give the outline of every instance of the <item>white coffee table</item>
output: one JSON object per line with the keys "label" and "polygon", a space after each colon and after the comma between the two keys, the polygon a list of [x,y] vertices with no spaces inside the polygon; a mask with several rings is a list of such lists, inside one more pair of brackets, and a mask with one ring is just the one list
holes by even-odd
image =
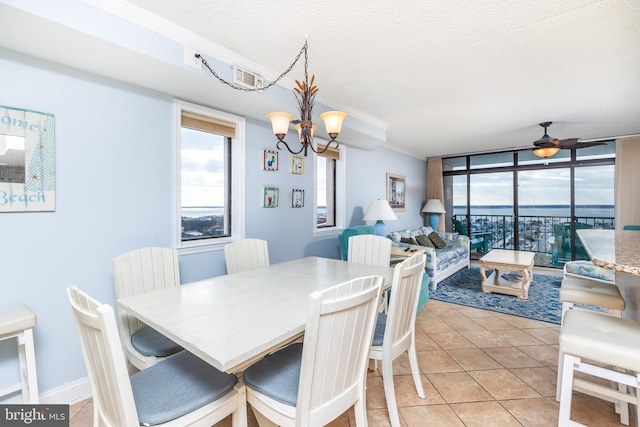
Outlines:
{"label": "white coffee table", "polygon": [[[528,292],[533,276],[533,269],[535,254],[532,252],[495,249],[479,259],[481,266],[480,271],[482,278],[482,292],[487,293],[498,293],[516,296],[521,299],[528,299]],[[486,269],[492,269],[494,270],[488,278],[486,275]]]}

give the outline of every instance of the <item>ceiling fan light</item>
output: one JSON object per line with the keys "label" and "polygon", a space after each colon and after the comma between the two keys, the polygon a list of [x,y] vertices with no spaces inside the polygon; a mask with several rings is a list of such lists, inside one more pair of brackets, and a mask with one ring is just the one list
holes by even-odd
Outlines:
{"label": "ceiling fan light", "polygon": [[541,158],[547,158],[552,156],[556,154],[560,149],[559,147],[540,147],[542,148],[537,148],[532,150],[534,154],[535,155]]}

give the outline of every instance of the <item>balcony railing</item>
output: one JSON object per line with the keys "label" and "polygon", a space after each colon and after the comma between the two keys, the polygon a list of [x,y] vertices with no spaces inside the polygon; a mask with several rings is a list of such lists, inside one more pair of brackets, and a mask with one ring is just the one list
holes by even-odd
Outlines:
{"label": "balcony railing", "polygon": [[[575,259],[588,259],[580,240],[572,234],[574,230],[583,229],[615,229],[614,217],[575,217],[573,230],[571,217],[547,216],[519,216],[517,225],[518,249],[537,253],[536,265],[560,267],[567,261]],[[459,220],[472,235],[476,233],[492,233],[489,237],[489,249],[516,249],[514,217],[503,215],[470,215],[469,222],[466,215],[453,215],[453,218]],[[471,254],[474,259],[476,254]]]}

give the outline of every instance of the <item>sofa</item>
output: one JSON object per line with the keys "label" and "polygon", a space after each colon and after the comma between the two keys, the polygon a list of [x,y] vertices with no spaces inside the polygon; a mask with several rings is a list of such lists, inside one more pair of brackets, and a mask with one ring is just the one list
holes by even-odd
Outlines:
{"label": "sofa", "polygon": [[424,226],[419,228],[402,230],[391,232],[387,237],[391,239],[394,245],[410,248],[424,249],[426,254],[426,264],[425,266],[426,274],[429,278],[430,286],[432,290],[437,289],[437,284],[454,273],[470,265],[470,241],[468,236],[455,233],[436,232],[446,244],[445,248],[437,249],[416,244],[406,243],[407,239],[413,238],[414,240],[418,236],[423,235],[427,236],[434,231],[431,227]]}

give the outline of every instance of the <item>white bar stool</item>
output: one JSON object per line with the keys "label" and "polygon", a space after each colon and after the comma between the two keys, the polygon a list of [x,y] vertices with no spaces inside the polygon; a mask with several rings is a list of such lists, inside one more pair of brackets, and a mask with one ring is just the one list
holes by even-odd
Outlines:
{"label": "white bar stool", "polygon": [[565,277],[562,281],[559,294],[562,302],[562,316],[563,320],[566,311],[573,308],[575,304],[582,304],[601,307],[608,309],[608,314],[615,317],[621,317],[621,313],[625,308],[625,302],[621,295],[618,287],[614,284],[584,278],[570,277]]}
{"label": "white bar stool", "polygon": [[[578,385],[584,383],[591,390],[590,394],[609,401],[619,403],[621,407],[627,408],[626,419],[622,418],[625,411],[620,411],[622,424],[629,424],[628,403],[634,404],[636,409],[636,420],[640,419],[640,342],[640,322],[605,315],[600,313],[578,310],[570,310],[566,313],[559,340],[562,372],[562,382],[558,426],[583,425],[570,420],[571,410],[572,390]],[[623,385],[620,391],[601,385],[574,378],[574,372],[582,372]],[[614,366],[624,369],[627,373],[597,365]],[[627,393],[627,386],[635,388],[635,393],[631,394]]]}
{"label": "white bar stool", "polygon": [[0,341],[17,338],[21,381],[0,391],[0,398],[21,390],[23,403],[31,403],[35,404],[39,403],[36,368],[33,335],[33,329],[36,324],[36,315],[30,308],[25,305],[17,305],[11,307],[0,309]]}
{"label": "white bar stool", "polygon": [[[582,304],[606,308],[608,310],[607,314],[614,317],[620,318],[623,310],[625,309],[625,302],[621,295],[619,290],[616,285],[595,280],[572,277],[565,277],[562,281],[559,297],[562,302],[562,317],[561,324],[564,324],[564,319],[568,310],[574,309],[574,304]],[[556,394],[556,400],[560,402],[560,397],[562,382],[562,353],[560,350],[559,355]],[[582,388],[575,388],[578,390],[587,394],[591,394],[588,389]],[[623,411],[626,409],[617,407],[617,411]],[[623,412],[620,417],[624,417]]]}

